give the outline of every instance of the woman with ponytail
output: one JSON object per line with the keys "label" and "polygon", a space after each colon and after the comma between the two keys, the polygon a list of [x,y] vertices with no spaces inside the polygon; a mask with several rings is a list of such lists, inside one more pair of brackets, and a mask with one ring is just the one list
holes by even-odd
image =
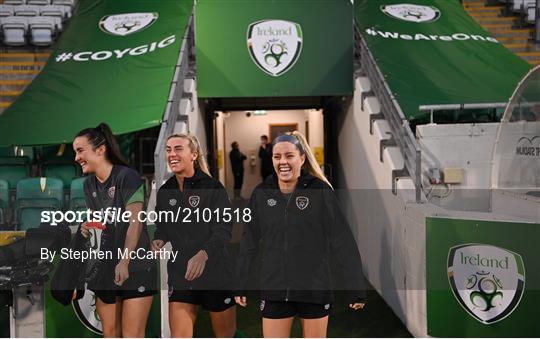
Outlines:
{"label": "woman with ponytail", "polygon": [[[207,164],[199,142],[195,136],[187,134],[176,134],[169,137],[166,144],[167,162],[173,174],[159,189],[156,202],[156,211],[158,215],[170,214],[181,216],[176,220],[160,220],[156,221],[157,229],[152,245],[153,250],[158,251],[170,240],[172,250],[178,253],[177,259],[168,261],[169,311],[169,322],[172,337],[192,337],[199,307],[209,311],[215,337],[232,337],[236,331],[236,312],[234,298],[232,294],[233,282],[233,270],[227,247],[231,237],[232,226],[230,201],[222,184],[210,176]],[[210,216],[203,217],[206,211],[211,211]],[[226,216],[229,212],[228,222]]]}
{"label": "woman with ponytail", "polygon": [[360,255],[351,230],[342,212],[331,185],[322,172],[304,136],[296,132],[279,136],[273,142],[273,165],[276,172],[255,188],[248,205],[252,214],[252,220],[245,224],[237,261],[237,273],[235,299],[238,304],[245,307],[247,303],[246,286],[252,262],[262,246],[262,261],[260,285],[263,337],[289,337],[294,317],[298,316],[301,320],[304,337],[326,337],[329,314],[334,300],[332,291],[329,262],[331,254],[337,257],[348,293],[348,306],[355,311],[365,306],[365,294]]}
{"label": "woman with ponytail", "polygon": [[[146,324],[153,298],[156,293],[157,267],[155,260],[132,259],[118,255],[119,252],[130,253],[139,249],[150,250],[150,243],[146,226],[135,217],[144,209],[144,186],[139,174],[127,166],[120,153],[119,147],[108,125],[103,122],[96,127],[84,129],[77,134],[73,142],[75,160],[81,167],[83,173],[87,176],[84,182],[84,191],[87,208],[93,211],[92,216],[99,211],[101,216],[99,222],[104,226],[99,243],[100,252],[111,253],[110,257],[97,263],[91,272],[87,274],[88,288],[95,292],[97,313],[102,321],[103,337],[141,337],[145,335]],[[122,218],[107,216],[107,211],[118,213],[130,212],[129,222],[123,222]],[[89,221],[81,225],[81,233],[86,237],[90,237],[92,233]]]}

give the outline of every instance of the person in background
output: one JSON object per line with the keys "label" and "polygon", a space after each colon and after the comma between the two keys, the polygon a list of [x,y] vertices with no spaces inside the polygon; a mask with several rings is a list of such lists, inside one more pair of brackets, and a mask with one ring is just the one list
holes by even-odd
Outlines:
{"label": "person in background", "polygon": [[234,178],[234,199],[241,199],[241,191],[243,183],[244,171],[244,166],[243,162],[248,158],[239,150],[239,146],[238,142],[234,141],[231,145],[232,150],[229,155],[230,160]]}
{"label": "person in background", "polygon": [[258,155],[261,160],[261,176],[263,181],[269,176],[273,174],[274,172],[272,161],[272,146],[269,142],[268,136],[262,135],[260,138],[261,144]]}

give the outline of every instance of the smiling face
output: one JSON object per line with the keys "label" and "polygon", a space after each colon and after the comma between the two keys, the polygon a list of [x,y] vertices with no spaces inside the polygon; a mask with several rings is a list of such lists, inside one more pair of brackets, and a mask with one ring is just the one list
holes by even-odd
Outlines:
{"label": "smiling face", "polygon": [[167,161],[172,172],[177,175],[183,175],[194,170],[195,166],[194,162],[196,161],[198,154],[192,151],[190,147],[190,142],[187,138],[177,137],[173,137],[168,140],[166,146]]}
{"label": "smiling face", "polygon": [[106,161],[105,152],[106,150],[104,144],[94,149],[93,145],[89,142],[87,136],[81,136],[76,138],[73,142],[73,148],[75,152],[75,160],[81,167],[83,174],[95,173],[97,168],[101,165]]}
{"label": "smiling face", "polygon": [[297,181],[301,172],[301,168],[305,161],[305,155],[301,154],[297,147],[293,144],[289,142],[279,142],[273,146],[273,157],[272,157],[274,169],[278,176],[279,181],[288,183]]}

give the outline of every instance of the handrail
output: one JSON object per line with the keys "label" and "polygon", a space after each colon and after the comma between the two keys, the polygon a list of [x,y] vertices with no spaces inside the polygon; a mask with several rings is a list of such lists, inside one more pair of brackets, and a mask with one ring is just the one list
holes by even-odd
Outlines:
{"label": "handrail", "polygon": [[457,110],[480,109],[504,108],[509,104],[506,102],[499,103],[477,103],[455,104],[447,104],[425,105],[419,105],[419,111],[427,111],[450,110]]}
{"label": "handrail", "polygon": [[154,153],[154,165],[155,170],[154,179],[156,184],[156,188],[160,187],[164,180],[167,172],[165,153],[165,148],[166,138],[173,133],[176,124],[181,114],[185,116],[186,112],[180,112],[180,101],[184,95],[184,81],[189,71],[189,56],[193,47],[193,32],[192,28],[193,20],[193,13],[188,22],[188,27],[183,37],[179,55],[176,65],[175,73],[172,81],[167,105],[164,113],[158,139]]}
{"label": "handrail", "polygon": [[442,110],[461,110],[484,109],[488,109],[505,108],[509,103],[484,103],[450,104],[446,104],[424,105],[420,105],[418,109],[421,111],[426,111],[430,112],[430,123],[434,124],[434,112]]}
{"label": "handrail", "polygon": [[[404,170],[400,171],[401,175],[406,171],[413,181],[415,186],[415,198],[417,203],[422,202],[421,173],[421,150],[411,129],[408,121],[395,97],[391,91],[382,73],[377,65],[373,56],[369,49],[356,24],[355,25],[355,44],[356,54],[359,58],[360,66],[360,70],[369,78],[371,85],[371,89],[379,101],[381,109],[381,113],[388,122],[391,129],[393,139],[400,150],[404,160]],[[395,187],[394,179],[391,186]]]}

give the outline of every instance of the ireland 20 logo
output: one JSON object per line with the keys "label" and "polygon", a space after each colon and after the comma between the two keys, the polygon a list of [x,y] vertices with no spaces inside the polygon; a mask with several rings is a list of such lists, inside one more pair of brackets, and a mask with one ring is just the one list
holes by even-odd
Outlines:
{"label": "ireland 20 logo", "polygon": [[281,20],[264,20],[252,23],[248,28],[247,37],[247,44],[250,55],[255,64],[263,71],[272,76],[280,76],[289,70],[296,62],[301,52],[303,40],[301,28],[299,24],[293,22]]}
{"label": "ireland 20 logo", "polygon": [[468,244],[457,246],[450,249],[448,257],[448,279],[454,295],[462,307],[477,320],[485,324],[491,324],[503,319],[512,313],[519,304],[524,290],[525,278],[524,264],[521,255],[499,247],[483,244]]}
{"label": "ireland 20 logo", "polygon": [[441,15],[441,13],[439,9],[433,6],[426,6],[411,4],[394,4],[392,5],[385,5],[381,6],[381,11],[387,15],[396,19],[410,22],[419,23],[426,23],[433,22],[439,19]]}

